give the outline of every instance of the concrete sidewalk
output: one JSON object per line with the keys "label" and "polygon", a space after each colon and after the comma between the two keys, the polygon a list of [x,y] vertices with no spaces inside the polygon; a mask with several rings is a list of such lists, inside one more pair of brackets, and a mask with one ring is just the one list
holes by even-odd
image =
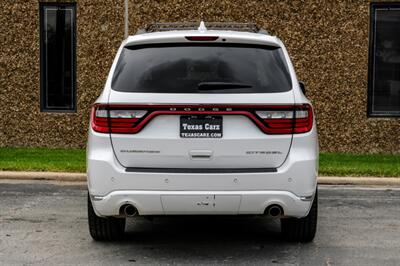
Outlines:
{"label": "concrete sidewalk", "polygon": [[[75,173],[53,172],[33,172],[11,171],[0,171],[0,179],[21,180],[49,180],[53,181],[74,182],[86,182],[86,173]],[[377,186],[400,186],[400,177],[396,178],[397,177],[330,177],[322,176],[318,178],[318,183],[326,185],[354,185]]]}

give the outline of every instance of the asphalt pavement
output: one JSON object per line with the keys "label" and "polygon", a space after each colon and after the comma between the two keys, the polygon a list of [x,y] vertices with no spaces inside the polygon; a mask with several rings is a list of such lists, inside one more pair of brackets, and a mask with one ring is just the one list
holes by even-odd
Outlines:
{"label": "asphalt pavement", "polygon": [[392,188],[376,188],[345,186],[320,186],[319,197],[319,221],[317,235],[313,243],[303,244],[286,242],[279,236],[279,221],[250,217],[166,217],[150,220],[142,218],[130,220],[127,226],[127,235],[124,241],[103,243],[93,241],[88,232],[86,208],[86,186],[73,183],[52,183],[45,181],[13,181],[1,180],[0,185],[0,265],[127,265],[192,264],[215,265],[219,264],[266,265],[400,265],[400,189]]}

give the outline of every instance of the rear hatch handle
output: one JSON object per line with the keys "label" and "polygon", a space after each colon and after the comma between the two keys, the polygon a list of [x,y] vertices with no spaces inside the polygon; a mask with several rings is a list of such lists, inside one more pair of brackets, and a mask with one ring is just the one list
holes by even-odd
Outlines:
{"label": "rear hatch handle", "polygon": [[212,159],[213,151],[209,150],[190,150],[189,153],[190,159],[195,160],[210,160]]}

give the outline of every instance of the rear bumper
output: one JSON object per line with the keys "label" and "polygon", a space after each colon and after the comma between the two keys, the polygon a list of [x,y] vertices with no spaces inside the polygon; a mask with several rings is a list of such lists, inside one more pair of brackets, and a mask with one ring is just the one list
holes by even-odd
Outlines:
{"label": "rear bumper", "polygon": [[285,216],[298,217],[303,217],[307,215],[311,205],[312,197],[305,198],[301,198],[288,191],[147,191],[121,190],[112,192],[104,196],[92,196],[92,202],[96,213],[101,216],[115,216],[119,214],[120,207],[126,204],[131,204],[136,207],[140,215],[228,215],[263,214],[266,208],[271,205],[276,204],[282,207]]}
{"label": "rear bumper", "polygon": [[[118,215],[120,206],[125,203],[131,203],[136,207],[141,215],[190,214],[262,214],[267,206],[274,203],[281,205],[284,211],[285,216],[302,217],[307,214],[311,205],[311,201],[301,200],[306,198],[311,199],[316,191],[318,166],[318,145],[315,128],[311,133],[294,135],[290,152],[284,163],[273,171],[259,172],[255,171],[225,172],[209,172],[205,171],[183,172],[148,171],[138,170],[129,171],[116,160],[108,135],[100,134],[90,131],[87,152],[87,165],[88,187],[96,213],[101,216],[109,216]],[[207,197],[215,198],[217,202],[211,201],[207,203]],[[216,207],[211,209],[203,206],[213,206],[214,202]],[[203,208],[197,208],[199,201]]]}
{"label": "rear bumper", "polygon": [[88,185],[94,208],[98,216],[118,216],[120,207],[125,204],[132,204],[137,208],[140,215],[211,214],[231,215],[238,214],[263,214],[267,206],[277,204],[281,206],[285,216],[298,217],[304,217],[308,213],[316,187],[316,160],[305,160],[293,162],[283,167],[278,168],[276,172],[223,173],[178,173],[156,172],[128,172],[117,164],[103,161],[92,160],[88,162]]}

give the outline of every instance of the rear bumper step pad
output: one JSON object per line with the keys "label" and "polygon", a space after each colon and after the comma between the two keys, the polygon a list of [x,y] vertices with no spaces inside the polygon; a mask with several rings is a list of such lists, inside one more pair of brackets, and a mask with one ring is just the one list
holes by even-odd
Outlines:
{"label": "rear bumper step pad", "polygon": [[277,172],[277,168],[157,168],[135,167],[129,167],[124,171],[129,172],[140,172],[163,173],[261,173],[265,172],[266,173]]}

